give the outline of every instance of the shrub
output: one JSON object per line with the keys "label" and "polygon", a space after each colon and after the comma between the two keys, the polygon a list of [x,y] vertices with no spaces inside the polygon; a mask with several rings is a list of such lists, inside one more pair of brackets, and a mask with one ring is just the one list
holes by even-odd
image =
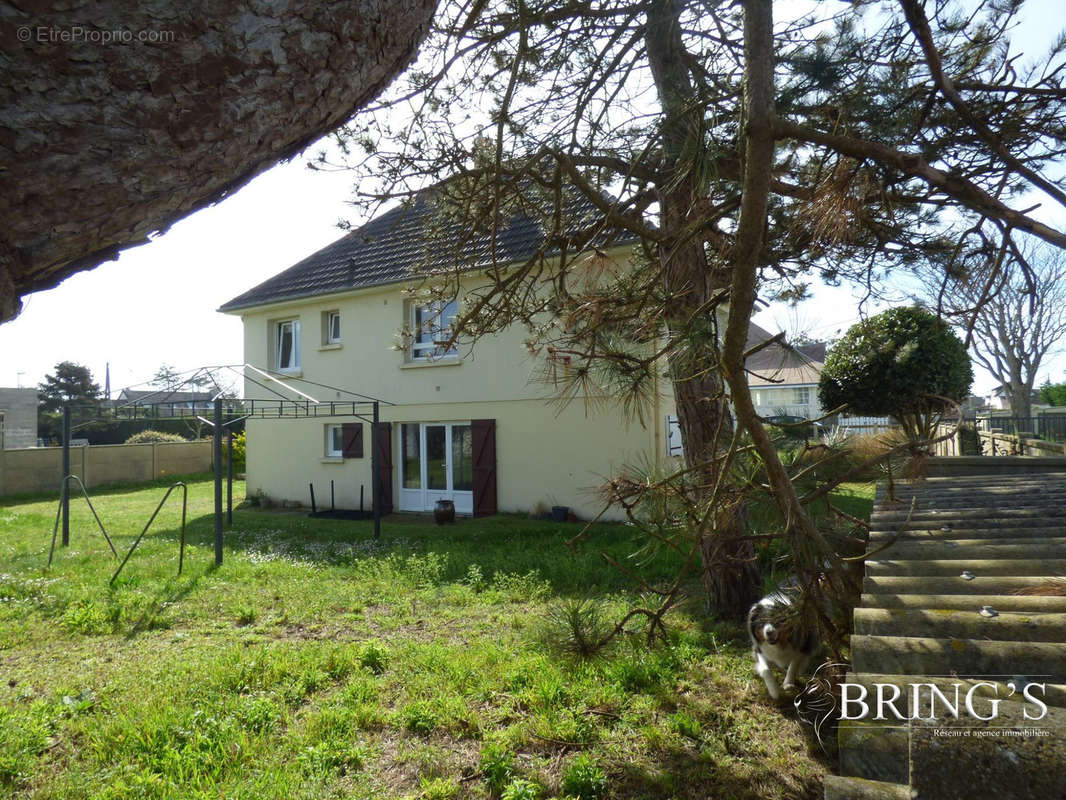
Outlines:
{"label": "shrub", "polygon": [[925,309],[914,307],[892,308],[852,327],[830,351],[820,378],[819,397],[823,408],[830,409],[846,404],[853,413],[890,416],[902,423],[912,436],[927,436],[930,416],[945,410],[945,403],[929,396],[935,395],[960,401],[967,396],[973,379],[972,367],[964,344],[947,324]]}
{"label": "shrub", "polygon": [[149,429],[138,432],[126,439],[125,444],[161,443],[182,442],[188,441],[185,438],[179,435]]}
{"label": "shrub", "polygon": [[233,467],[234,471],[239,473],[246,471],[246,436],[244,430],[233,436],[232,453]]}

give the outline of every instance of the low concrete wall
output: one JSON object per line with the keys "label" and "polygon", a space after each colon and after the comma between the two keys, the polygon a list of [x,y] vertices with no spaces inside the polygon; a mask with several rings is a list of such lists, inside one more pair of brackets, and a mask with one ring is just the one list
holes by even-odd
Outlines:
{"label": "low concrete wall", "polygon": [[982,454],[988,456],[1003,456],[1008,455],[1055,457],[1066,457],[1066,443],[1052,442],[1024,434],[1006,434],[995,431],[979,431]]}
{"label": "low concrete wall", "polygon": [[[88,487],[120,481],[142,481],[170,475],[178,476],[209,471],[212,466],[210,441],[195,442],[84,446],[71,448],[71,472],[83,480]],[[31,492],[58,490],[61,481],[62,447],[0,451],[0,496]]]}

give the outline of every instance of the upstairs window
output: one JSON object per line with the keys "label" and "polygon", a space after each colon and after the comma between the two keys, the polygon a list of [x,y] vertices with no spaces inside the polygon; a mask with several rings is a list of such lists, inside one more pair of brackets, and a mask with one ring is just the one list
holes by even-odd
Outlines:
{"label": "upstairs window", "polygon": [[296,319],[277,322],[276,335],[276,370],[281,371],[294,371],[300,369],[300,322]]}
{"label": "upstairs window", "polygon": [[454,345],[447,350],[444,345],[451,338],[454,319],[457,313],[457,301],[453,300],[446,303],[436,302],[425,305],[413,305],[410,326],[412,334],[411,358],[424,360],[458,355],[458,350]]}
{"label": "upstairs window", "polygon": [[810,401],[810,387],[793,387],[793,402],[797,404],[807,405]]}

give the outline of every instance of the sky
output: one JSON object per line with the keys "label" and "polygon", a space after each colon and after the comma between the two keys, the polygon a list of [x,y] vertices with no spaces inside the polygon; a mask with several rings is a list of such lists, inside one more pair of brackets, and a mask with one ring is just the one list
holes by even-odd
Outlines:
{"label": "sky", "polygon": [[[56,288],[25,297],[23,313],[14,321],[0,325],[0,386],[37,386],[60,360],[87,365],[102,387],[109,362],[112,391],[146,383],[163,363],[183,372],[204,365],[235,364],[243,362],[240,318],[217,313],[218,306],[343,235],[336,221],[363,222],[346,202],[353,194],[353,177],[350,173],[311,171],[303,156],[269,170],[220,203],[196,212],[147,244],[123,251],[118,259],[72,277]],[[856,290],[815,286],[814,298],[793,309],[777,305],[758,313],[754,322],[771,331],[803,332],[816,338],[836,338],[859,319]],[[1059,0],[1040,0],[1032,5],[1014,39],[1025,42],[1048,38],[1047,19],[1058,19]],[[1066,381],[1066,353],[1061,353],[1042,367],[1038,383],[1047,375],[1055,382]],[[997,383],[979,370],[973,390],[985,394]],[[1044,220],[1066,227],[1066,216]],[[307,155],[314,155],[324,146],[320,143],[308,148]],[[871,304],[866,313],[881,310]]]}

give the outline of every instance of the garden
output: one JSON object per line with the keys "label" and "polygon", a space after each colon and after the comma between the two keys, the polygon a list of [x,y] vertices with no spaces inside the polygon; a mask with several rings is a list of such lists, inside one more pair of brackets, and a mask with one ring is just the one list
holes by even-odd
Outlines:
{"label": "garden", "polygon": [[[817,798],[830,762],[789,708],[775,707],[754,675],[744,626],[709,621],[694,586],[693,599],[669,617],[668,640],[650,645],[641,633],[619,637],[591,657],[576,653],[574,633],[604,631],[641,599],[638,584],[604,561],[601,551],[627,565],[643,543],[633,527],[600,523],[576,549],[566,546],[578,526],[504,515],[439,528],[424,518],[387,517],[380,542],[373,541],[370,523],[309,519],[304,512],[239,507],[226,537],[225,564],[213,566],[210,479],[190,479],[188,541],[182,574],[178,576],[179,503],[166,507],[113,586],[107,584],[116,564],[83,501],[71,504],[71,544],[45,569],[56,498],[37,496],[0,503],[0,786],[10,796],[40,798],[308,798],[339,797],[426,798]],[[121,556],[129,547],[165,490],[157,483],[97,490],[92,499]],[[868,515],[872,488],[849,483],[833,499],[855,514]],[[638,565],[644,578],[667,578],[678,566],[666,552],[646,556]]]}

